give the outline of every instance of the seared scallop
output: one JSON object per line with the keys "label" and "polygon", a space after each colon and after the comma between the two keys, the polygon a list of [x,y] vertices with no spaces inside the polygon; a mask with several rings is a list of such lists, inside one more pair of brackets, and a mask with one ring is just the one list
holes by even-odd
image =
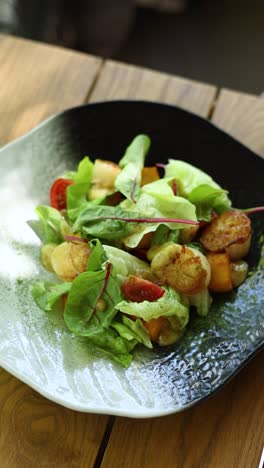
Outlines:
{"label": "seared scallop", "polygon": [[59,278],[65,281],[72,281],[79,274],[86,271],[87,263],[90,252],[90,250],[87,244],[83,243],[64,242],[59,245],[52,251],[50,259],[51,264],[54,271]]}
{"label": "seared scallop", "polygon": [[229,256],[231,260],[238,260],[246,256],[249,250],[251,237],[251,221],[245,213],[233,210],[226,211],[216,218],[204,228],[200,239],[203,246],[208,252],[226,252]]}
{"label": "seared scallop", "polygon": [[165,283],[182,293],[190,295],[195,294],[204,289],[208,286],[210,279],[210,266],[205,256],[197,250],[183,245],[171,243],[167,243],[161,248],[157,250],[152,259],[151,264],[151,269],[156,276]]}

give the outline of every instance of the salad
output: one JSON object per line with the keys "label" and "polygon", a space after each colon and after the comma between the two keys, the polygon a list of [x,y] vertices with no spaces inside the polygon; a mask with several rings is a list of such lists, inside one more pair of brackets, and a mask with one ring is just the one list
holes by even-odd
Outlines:
{"label": "salad", "polygon": [[60,175],[50,187],[50,206],[42,205],[35,208],[39,219],[28,222],[42,242],[40,257],[43,267],[52,273],[50,282],[37,281],[33,288],[33,297],[40,308],[49,314],[60,301],[63,305],[63,316],[68,329],[75,335],[80,336],[124,366],[128,366],[133,358],[132,350],[139,344],[148,348],[171,345],[181,338],[187,328],[191,310],[201,316],[208,315],[215,293],[227,292],[240,285],[247,277],[248,266],[244,258],[249,251],[251,238],[251,222],[246,213],[240,210],[233,209],[227,191],[222,188],[208,175],[197,168],[181,160],[170,159],[167,164],[145,167],[145,159],[151,143],[148,135],[138,135],[133,139],[118,164],[97,158],[94,162],[85,156],[79,164],[77,170]]}

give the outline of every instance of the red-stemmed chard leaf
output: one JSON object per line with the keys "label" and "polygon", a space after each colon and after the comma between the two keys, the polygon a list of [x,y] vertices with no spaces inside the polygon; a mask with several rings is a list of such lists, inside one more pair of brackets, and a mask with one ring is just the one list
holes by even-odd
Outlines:
{"label": "red-stemmed chard leaf", "polygon": [[178,189],[176,180],[174,179],[172,182],[172,188],[174,196],[177,196],[177,193]]}
{"label": "red-stemmed chard leaf", "polygon": [[171,223],[186,224],[195,225],[199,224],[199,222],[185,219],[167,218],[157,217],[149,218],[145,217],[139,218],[126,218],[114,216],[102,216],[97,218],[97,221],[107,220],[109,219],[126,222],[131,223]]}
{"label": "red-stemmed chard leaf", "polygon": [[96,312],[96,309],[99,301],[102,297],[106,289],[108,281],[109,281],[112,265],[110,262],[107,262],[106,267],[106,274],[103,283],[102,287],[99,293],[93,308],[90,316],[88,320],[88,322],[90,321]]}
{"label": "red-stemmed chard leaf", "polygon": [[264,206],[258,206],[260,207],[248,208],[250,209],[240,210],[242,211],[246,214],[249,215],[254,213],[263,212],[264,212]]}

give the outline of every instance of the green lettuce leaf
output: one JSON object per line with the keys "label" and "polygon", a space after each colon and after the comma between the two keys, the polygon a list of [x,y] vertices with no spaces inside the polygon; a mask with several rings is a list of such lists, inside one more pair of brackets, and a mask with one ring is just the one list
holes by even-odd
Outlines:
{"label": "green lettuce leaf", "polygon": [[62,242],[63,238],[61,232],[61,226],[63,218],[60,212],[56,209],[49,206],[43,205],[39,205],[35,211],[39,218],[39,220],[32,220],[28,221],[28,225],[32,228],[43,244],[47,244],[52,243],[58,244]]}
{"label": "green lettuce leaf", "polygon": [[155,246],[162,245],[167,242],[171,242],[178,243],[179,240],[180,230],[170,230],[166,225],[160,224],[153,236],[151,243],[151,246]]}
{"label": "green lettuce leaf", "polygon": [[73,177],[74,183],[67,188],[67,207],[69,219],[73,221],[77,215],[76,210],[81,209],[87,201],[87,195],[91,184],[92,176],[93,164],[87,156],[82,159],[78,166],[78,169],[76,173]]}
{"label": "green lettuce leaf", "polygon": [[197,218],[200,220],[210,221],[211,217],[212,209],[220,213],[228,208],[226,204],[226,194],[227,192],[221,189],[214,188],[207,184],[202,184],[192,190],[187,199],[196,206],[196,210]]}
{"label": "green lettuce leaf", "polygon": [[116,178],[115,185],[116,190],[122,193],[126,197],[134,202],[138,197],[140,189],[141,176],[141,172],[144,166],[145,158],[150,146],[151,142],[149,137],[145,135],[137,135],[133,140],[126,150],[125,154],[119,163],[120,167],[123,169]]}
{"label": "green lettuce leaf", "polygon": [[134,275],[146,279],[153,280],[153,274],[148,264],[142,260],[129,253],[125,251],[112,246],[107,245],[103,245],[104,250],[106,254],[108,260],[113,266],[113,275],[115,275],[120,285],[129,275]]}
{"label": "green lettuce leaf", "polygon": [[[222,189],[209,175],[197,168],[183,161],[179,160],[170,159],[168,164],[165,169],[165,177],[173,178],[177,183],[178,190],[180,195],[184,197],[188,198],[193,190],[202,185],[206,185],[211,187],[214,189]],[[213,208],[218,212],[228,209],[232,205],[225,191],[219,200],[219,204]]]}
{"label": "green lettuce leaf", "polygon": [[131,340],[135,340],[139,343],[144,344],[149,349],[153,348],[149,335],[145,327],[143,326],[142,321],[138,319],[134,321],[130,319],[124,315],[122,315],[122,323],[117,321],[113,321],[111,325],[119,334],[121,336],[125,339],[129,341]]}
{"label": "green lettuce leaf", "polygon": [[55,284],[53,283],[45,283],[40,281],[35,283],[32,289],[32,294],[34,299],[36,303],[40,308],[46,312],[52,312],[53,307],[56,303],[62,296],[70,291],[72,284],[73,283],[67,282]]}
{"label": "green lettuce leaf", "polygon": [[[110,274],[106,284],[107,270],[102,271],[88,271],[81,274],[76,277],[73,282],[66,305],[64,313],[64,319],[69,329],[75,334],[81,336],[92,336],[108,328],[113,318],[116,314],[115,305],[121,300],[121,294],[119,285],[115,278]],[[99,297],[104,303],[104,307],[97,308]]]}
{"label": "green lettuce leaf", "polygon": [[105,251],[99,239],[94,239],[89,242],[89,247],[91,248],[91,252],[88,259],[87,270],[90,271],[95,271],[102,270],[103,265],[106,261],[107,259]]}
{"label": "green lettuce leaf", "polygon": [[109,241],[119,239],[129,234],[137,228],[137,223],[123,221],[122,218],[136,218],[141,217],[140,213],[127,211],[118,206],[103,206],[90,206],[80,213],[73,227],[74,232],[77,232],[81,229],[84,235],[88,236],[101,238]]}
{"label": "green lettuce leaf", "polygon": [[166,288],[165,294],[159,299],[153,302],[145,301],[139,303],[123,300],[115,306],[117,309],[126,314],[135,316],[143,319],[146,321],[163,316],[168,317],[175,316],[177,317],[182,329],[186,326],[189,320],[189,309],[187,305],[183,304],[180,295],[176,291],[171,288]]}
{"label": "green lettuce leaf", "polygon": [[119,335],[115,330],[109,328],[101,331],[95,335],[89,337],[89,343],[90,343],[116,362],[124,367],[128,367],[133,359],[133,355],[129,352],[137,345],[137,341],[133,339],[132,340],[128,340]]}
{"label": "green lettuce leaf", "polygon": [[[141,216],[153,218],[169,218],[184,219],[193,221],[197,221],[195,206],[185,198],[174,195],[172,187],[172,179],[160,179],[160,180],[153,182],[142,187],[140,195],[136,203],[132,205],[131,202],[127,201],[121,203],[121,207],[129,209],[132,213],[134,209],[137,213],[141,213]],[[160,224],[161,223],[154,223],[150,225],[141,224],[136,227],[130,234],[123,239],[124,244],[129,248],[133,248],[137,246],[142,238],[146,233],[156,231]],[[163,222],[163,224],[173,231],[186,227],[186,224],[177,223]]]}

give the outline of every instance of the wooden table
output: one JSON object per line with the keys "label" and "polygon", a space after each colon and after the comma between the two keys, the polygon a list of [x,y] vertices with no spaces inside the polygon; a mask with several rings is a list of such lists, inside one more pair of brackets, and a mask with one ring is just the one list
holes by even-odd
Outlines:
{"label": "wooden table", "polygon": [[[177,467],[249,468],[258,467],[264,442],[264,352],[262,351],[223,389],[207,401],[183,413],[156,419],[139,420],[78,413],[57,405],[47,400],[3,370],[0,371],[0,468],[27,467],[131,467]],[[153,100],[177,105],[209,119],[259,154],[264,156],[264,99],[224,89],[219,90],[212,86],[156,72],[49,46],[0,35],[0,146],[20,136],[47,117],[59,111],[82,103],[123,98]]]}

